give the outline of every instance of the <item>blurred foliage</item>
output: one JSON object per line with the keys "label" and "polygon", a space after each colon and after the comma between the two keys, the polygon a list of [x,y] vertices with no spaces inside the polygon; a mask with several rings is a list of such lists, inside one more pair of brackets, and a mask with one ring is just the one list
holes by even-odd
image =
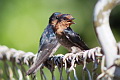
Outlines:
{"label": "blurred foliage", "polygon": [[[96,37],[93,26],[93,14],[94,6],[97,0],[0,0],[0,45],[5,45],[11,48],[16,48],[14,49],[22,50],[27,52],[30,51],[36,53],[37,53],[38,48],[39,44],[39,40],[42,33],[44,29],[47,25],[48,24],[48,20],[52,13],[57,12],[59,12],[73,15],[73,17],[77,19],[75,19],[76,24],[71,26],[75,32],[79,33],[83,39],[88,45],[91,48],[98,46],[99,46],[99,44]],[[120,39],[120,16],[120,5],[113,10],[111,15],[110,17],[110,21],[112,28],[112,29],[117,40],[118,42]],[[55,53],[65,53],[68,51],[62,47]]]}
{"label": "blurred foliage", "polygon": [[115,7],[112,12],[110,18],[110,25],[113,32],[118,43],[120,40],[120,34],[119,36],[120,32],[120,5],[119,5]]}

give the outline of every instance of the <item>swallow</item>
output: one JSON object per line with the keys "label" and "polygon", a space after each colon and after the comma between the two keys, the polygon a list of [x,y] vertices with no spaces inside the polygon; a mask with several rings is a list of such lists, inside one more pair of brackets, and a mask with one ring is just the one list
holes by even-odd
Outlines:
{"label": "swallow", "polygon": [[63,14],[59,16],[57,24],[53,27],[53,30],[56,36],[59,43],[69,51],[73,53],[74,53],[84,50],[88,50],[89,48],[88,47],[81,38],[79,34],[76,33],[72,30],[70,26],[73,24],[74,24],[76,23],[72,21],[76,18],[74,18],[69,14]]}
{"label": "swallow", "polygon": [[59,15],[61,15],[61,13],[57,12],[55,13],[53,13],[49,19],[49,23],[48,26],[47,26],[42,34],[41,38],[40,39],[39,48],[37,56],[35,61],[28,71],[27,72],[26,74],[29,75],[37,72],[38,68],[39,70],[40,68],[41,67],[43,62],[46,61],[47,58],[53,55],[60,46],[59,42],[57,41],[56,36],[52,28],[53,27],[56,25],[57,21],[58,14]]}

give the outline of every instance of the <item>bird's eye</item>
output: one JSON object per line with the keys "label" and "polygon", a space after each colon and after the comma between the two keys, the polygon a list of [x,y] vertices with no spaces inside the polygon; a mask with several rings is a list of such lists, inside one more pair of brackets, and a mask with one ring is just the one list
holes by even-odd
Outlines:
{"label": "bird's eye", "polygon": [[58,17],[55,18],[58,19]]}
{"label": "bird's eye", "polygon": [[69,20],[65,17],[62,19],[67,20]]}

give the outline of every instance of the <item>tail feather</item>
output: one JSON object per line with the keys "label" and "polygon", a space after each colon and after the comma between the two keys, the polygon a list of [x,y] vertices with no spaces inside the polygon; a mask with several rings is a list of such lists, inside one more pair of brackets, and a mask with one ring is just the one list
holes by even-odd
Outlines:
{"label": "tail feather", "polygon": [[[39,52],[40,56],[38,55],[34,63],[27,72],[26,75],[29,75],[33,73],[36,73],[37,70],[40,69],[42,63],[49,57],[50,53],[50,51],[48,54],[48,50],[43,51],[45,52],[40,53]],[[47,54],[46,55],[46,53],[47,53]]]}
{"label": "tail feather", "polygon": [[36,59],[34,63],[27,72],[26,74],[29,75],[36,72],[39,68],[40,69],[42,63],[50,56],[53,51],[53,48],[49,49],[50,50],[46,49],[44,51],[40,51],[38,54]]}
{"label": "tail feather", "polygon": [[[33,73],[36,73],[39,68],[40,70],[40,66],[41,67],[43,62],[51,55],[56,52],[57,49],[59,48],[60,44],[59,45],[57,41],[56,44],[52,44],[50,43],[45,45],[44,48],[40,49],[42,50],[40,51],[39,52],[36,59],[34,63],[27,72],[26,75],[29,75]],[[47,48],[45,48],[46,45]],[[54,43],[55,43],[55,42],[54,41]],[[48,46],[49,46],[49,47],[48,48]]]}

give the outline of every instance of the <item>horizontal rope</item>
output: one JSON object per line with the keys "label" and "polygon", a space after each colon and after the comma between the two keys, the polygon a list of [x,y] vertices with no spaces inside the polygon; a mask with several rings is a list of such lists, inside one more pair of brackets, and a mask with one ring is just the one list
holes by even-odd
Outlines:
{"label": "horizontal rope", "polygon": [[[89,50],[86,50],[81,52],[75,53],[66,53],[64,56],[63,54],[53,55],[53,56],[48,58],[43,64],[43,67],[47,67],[51,72],[54,79],[54,75],[53,72],[55,68],[55,66],[57,66],[60,72],[61,80],[62,78],[62,71],[61,71],[63,67],[65,67],[65,71],[66,69],[68,74],[72,69],[74,72],[74,76],[76,80],[77,80],[76,73],[76,72],[74,68],[75,68],[77,63],[77,65],[81,65],[82,64],[83,65],[83,69],[87,68],[86,67],[86,63],[92,62],[96,64],[97,63],[100,61],[99,58],[100,56],[100,58],[104,55],[101,53],[101,49],[100,47],[96,47]],[[6,46],[0,46],[0,60],[4,61],[6,66],[6,69],[8,65],[7,65],[5,61],[7,61],[5,60],[9,61],[13,63],[16,63],[22,65],[20,64],[24,64],[30,67],[34,62],[36,58],[36,54],[38,53],[35,54],[31,52],[26,52],[19,50],[17,50],[13,48],[9,48]],[[120,52],[120,43],[116,44],[118,45],[118,48]],[[44,72],[41,69],[42,74],[44,77],[45,78]],[[118,64],[119,66],[118,60],[116,65]],[[18,73],[19,71],[21,69],[18,69]],[[90,76],[89,74],[89,70],[88,73],[89,77]],[[67,69],[68,67],[70,69]],[[19,75],[21,75],[20,73]]]}
{"label": "horizontal rope", "polygon": [[[74,78],[77,80],[78,80],[76,73],[76,70],[74,68],[76,67],[76,63],[78,65],[82,65],[80,64],[84,65],[83,68],[84,70],[85,68],[88,73],[89,79],[91,78],[90,72],[89,71],[86,67],[86,63],[89,62],[94,62],[95,64],[99,62],[99,61],[98,57],[102,57],[101,48],[99,47],[97,47],[89,50],[86,50],[81,52],[75,53],[66,53],[64,56],[63,54],[53,55],[53,56],[48,58],[43,64],[42,68],[45,67],[46,67],[50,70],[52,75],[52,79],[54,79],[55,78],[53,73],[55,68],[55,66],[57,66],[59,70],[60,74],[60,78],[63,79],[62,76],[62,68],[65,67],[66,72],[67,70],[67,75],[69,76],[66,76],[70,79],[69,73],[73,70],[74,72]],[[19,78],[23,78],[21,77],[25,78],[25,74],[26,70],[24,69],[23,64],[24,64],[30,67],[34,62],[36,58],[36,54],[38,53],[35,54],[31,52],[25,52],[20,50],[12,49],[14,48],[9,48],[6,46],[0,46],[0,60],[4,61],[5,62],[6,60],[9,61],[13,63],[17,63],[18,64],[22,67],[21,70],[20,69],[16,70],[19,72],[18,74],[20,75]],[[41,70],[43,69],[40,70],[42,74],[41,79],[43,75],[44,78],[46,78],[46,77],[43,71]],[[5,63],[6,67],[6,71],[7,70],[7,66],[10,66],[6,64]],[[36,77],[32,76],[32,80],[33,79]],[[23,72],[24,73],[20,73],[21,72],[19,71]],[[8,76],[10,77],[9,73]],[[13,67],[15,67],[14,65]],[[70,69],[67,69],[68,68]]]}
{"label": "horizontal rope", "polygon": [[[102,56],[101,52],[101,48],[97,47],[95,48],[81,52],[75,54],[71,53],[68,53],[64,55],[61,54],[55,55],[51,57],[46,60],[45,65],[47,65],[50,61],[54,60],[54,65],[58,65],[61,60],[63,60],[63,62],[67,62],[67,63],[71,64],[69,63],[70,61],[71,60],[72,62],[71,58],[72,60],[73,56],[75,60],[78,65],[80,60],[80,62],[83,61],[83,58],[89,59],[88,62],[93,61],[96,55],[97,56]],[[20,50],[12,49],[14,48],[9,48],[6,46],[0,46],[0,60],[6,60],[10,61],[14,59],[16,63],[21,64],[25,64],[29,66],[29,65],[33,63],[36,57],[36,55],[34,53],[30,52],[25,52]],[[69,58],[69,61],[68,60]]]}

